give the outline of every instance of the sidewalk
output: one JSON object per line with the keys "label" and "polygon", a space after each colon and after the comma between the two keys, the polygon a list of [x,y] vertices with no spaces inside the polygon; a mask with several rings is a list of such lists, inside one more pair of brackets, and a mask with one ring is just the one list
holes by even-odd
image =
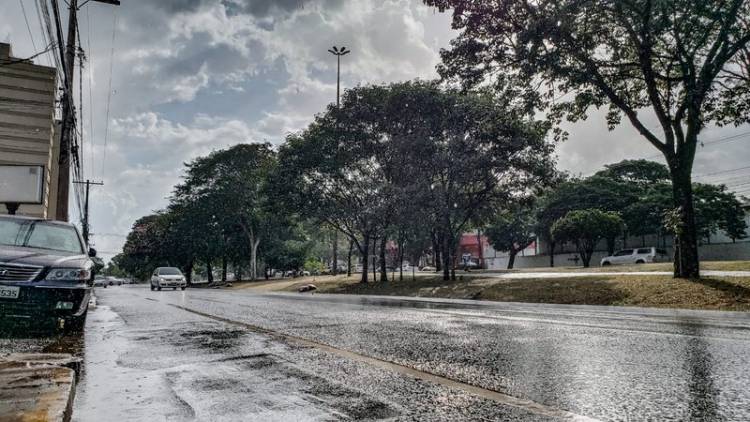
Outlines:
{"label": "sidewalk", "polygon": [[[629,271],[622,271],[618,272],[610,271],[581,271],[559,272],[552,271],[524,272],[520,269],[519,272],[506,272],[476,271],[467,272],[463,271],[456,271],[456,276],[510,279],[527,279],[585,277],[620,276],[670,276],[674,273],[667,271],[641,271],[637,272]],[[701,271],[701,276],[722,277],[750,277],[750,271],[730,271],[705,270]]]}
{"label": "sidewalk", "polygon": [[66,354],[12,354],[0,357],[0,422],[23,421],[70,421],[73,401],[75,392],[76,372],[80,364],[80,360]]}

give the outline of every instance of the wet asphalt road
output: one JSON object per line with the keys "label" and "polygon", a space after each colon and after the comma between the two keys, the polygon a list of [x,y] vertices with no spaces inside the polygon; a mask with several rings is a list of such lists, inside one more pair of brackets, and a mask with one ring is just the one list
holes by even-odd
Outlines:
{"label": "wet asphalt road", "polygon": [[750,421],[750,314],[551,305],[516,304],[335,295],[260,294],[239,290],[197,290],[152,292],[142,285],[97,290],[98,307],[90,313],[84,338],[79,342],[48,343],[44,348],[72,349],[84,357],[84,367],[75,400],[74,421],[119,420],[291,420],[651,420]]}

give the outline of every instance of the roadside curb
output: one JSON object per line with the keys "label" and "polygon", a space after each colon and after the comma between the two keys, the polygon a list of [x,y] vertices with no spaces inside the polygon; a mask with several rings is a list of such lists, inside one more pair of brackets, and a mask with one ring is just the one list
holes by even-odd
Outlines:
{"label": "roadside curb", "polygon": [[66,422],[71,419],[77,374],[80,368],[81,360],[68,354],[40,353],[42,354],[11,354],[0,357],[0,421],[57,421]]}

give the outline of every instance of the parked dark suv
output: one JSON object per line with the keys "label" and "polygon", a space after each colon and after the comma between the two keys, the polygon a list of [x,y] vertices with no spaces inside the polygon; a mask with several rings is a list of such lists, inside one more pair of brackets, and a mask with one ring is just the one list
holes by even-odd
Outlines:
{"label": "parked dark suv", "polygon": [[95,250],[86,251],[84,242],[77,229],[69,223],[24,217],[0,215],[0,331],[22,325],[45,326],[52,324],[67,331],[82,330],[85,321],[93,280]]}

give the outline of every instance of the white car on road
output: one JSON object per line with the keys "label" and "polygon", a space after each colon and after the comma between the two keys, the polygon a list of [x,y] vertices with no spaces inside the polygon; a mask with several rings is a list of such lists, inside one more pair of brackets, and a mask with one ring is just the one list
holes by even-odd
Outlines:
{"label": "white car on road", "polygon": [[667,254],[666,250],[653,247],[647,247],[645,248],[625,249],[617,251],[611,256],[602,258],[601,262],[601,266],[632,264],[641,264],[666,261]]}
{"label": "white car on road", "polygon": [[171,287],[175,291],[178,287],[185,291],[187,284],[185,277],[178,268],[172,267],[158,267],[153,273],[151,278],[150,285],[152,291],[155,290],[161,291],[162,289]]}

